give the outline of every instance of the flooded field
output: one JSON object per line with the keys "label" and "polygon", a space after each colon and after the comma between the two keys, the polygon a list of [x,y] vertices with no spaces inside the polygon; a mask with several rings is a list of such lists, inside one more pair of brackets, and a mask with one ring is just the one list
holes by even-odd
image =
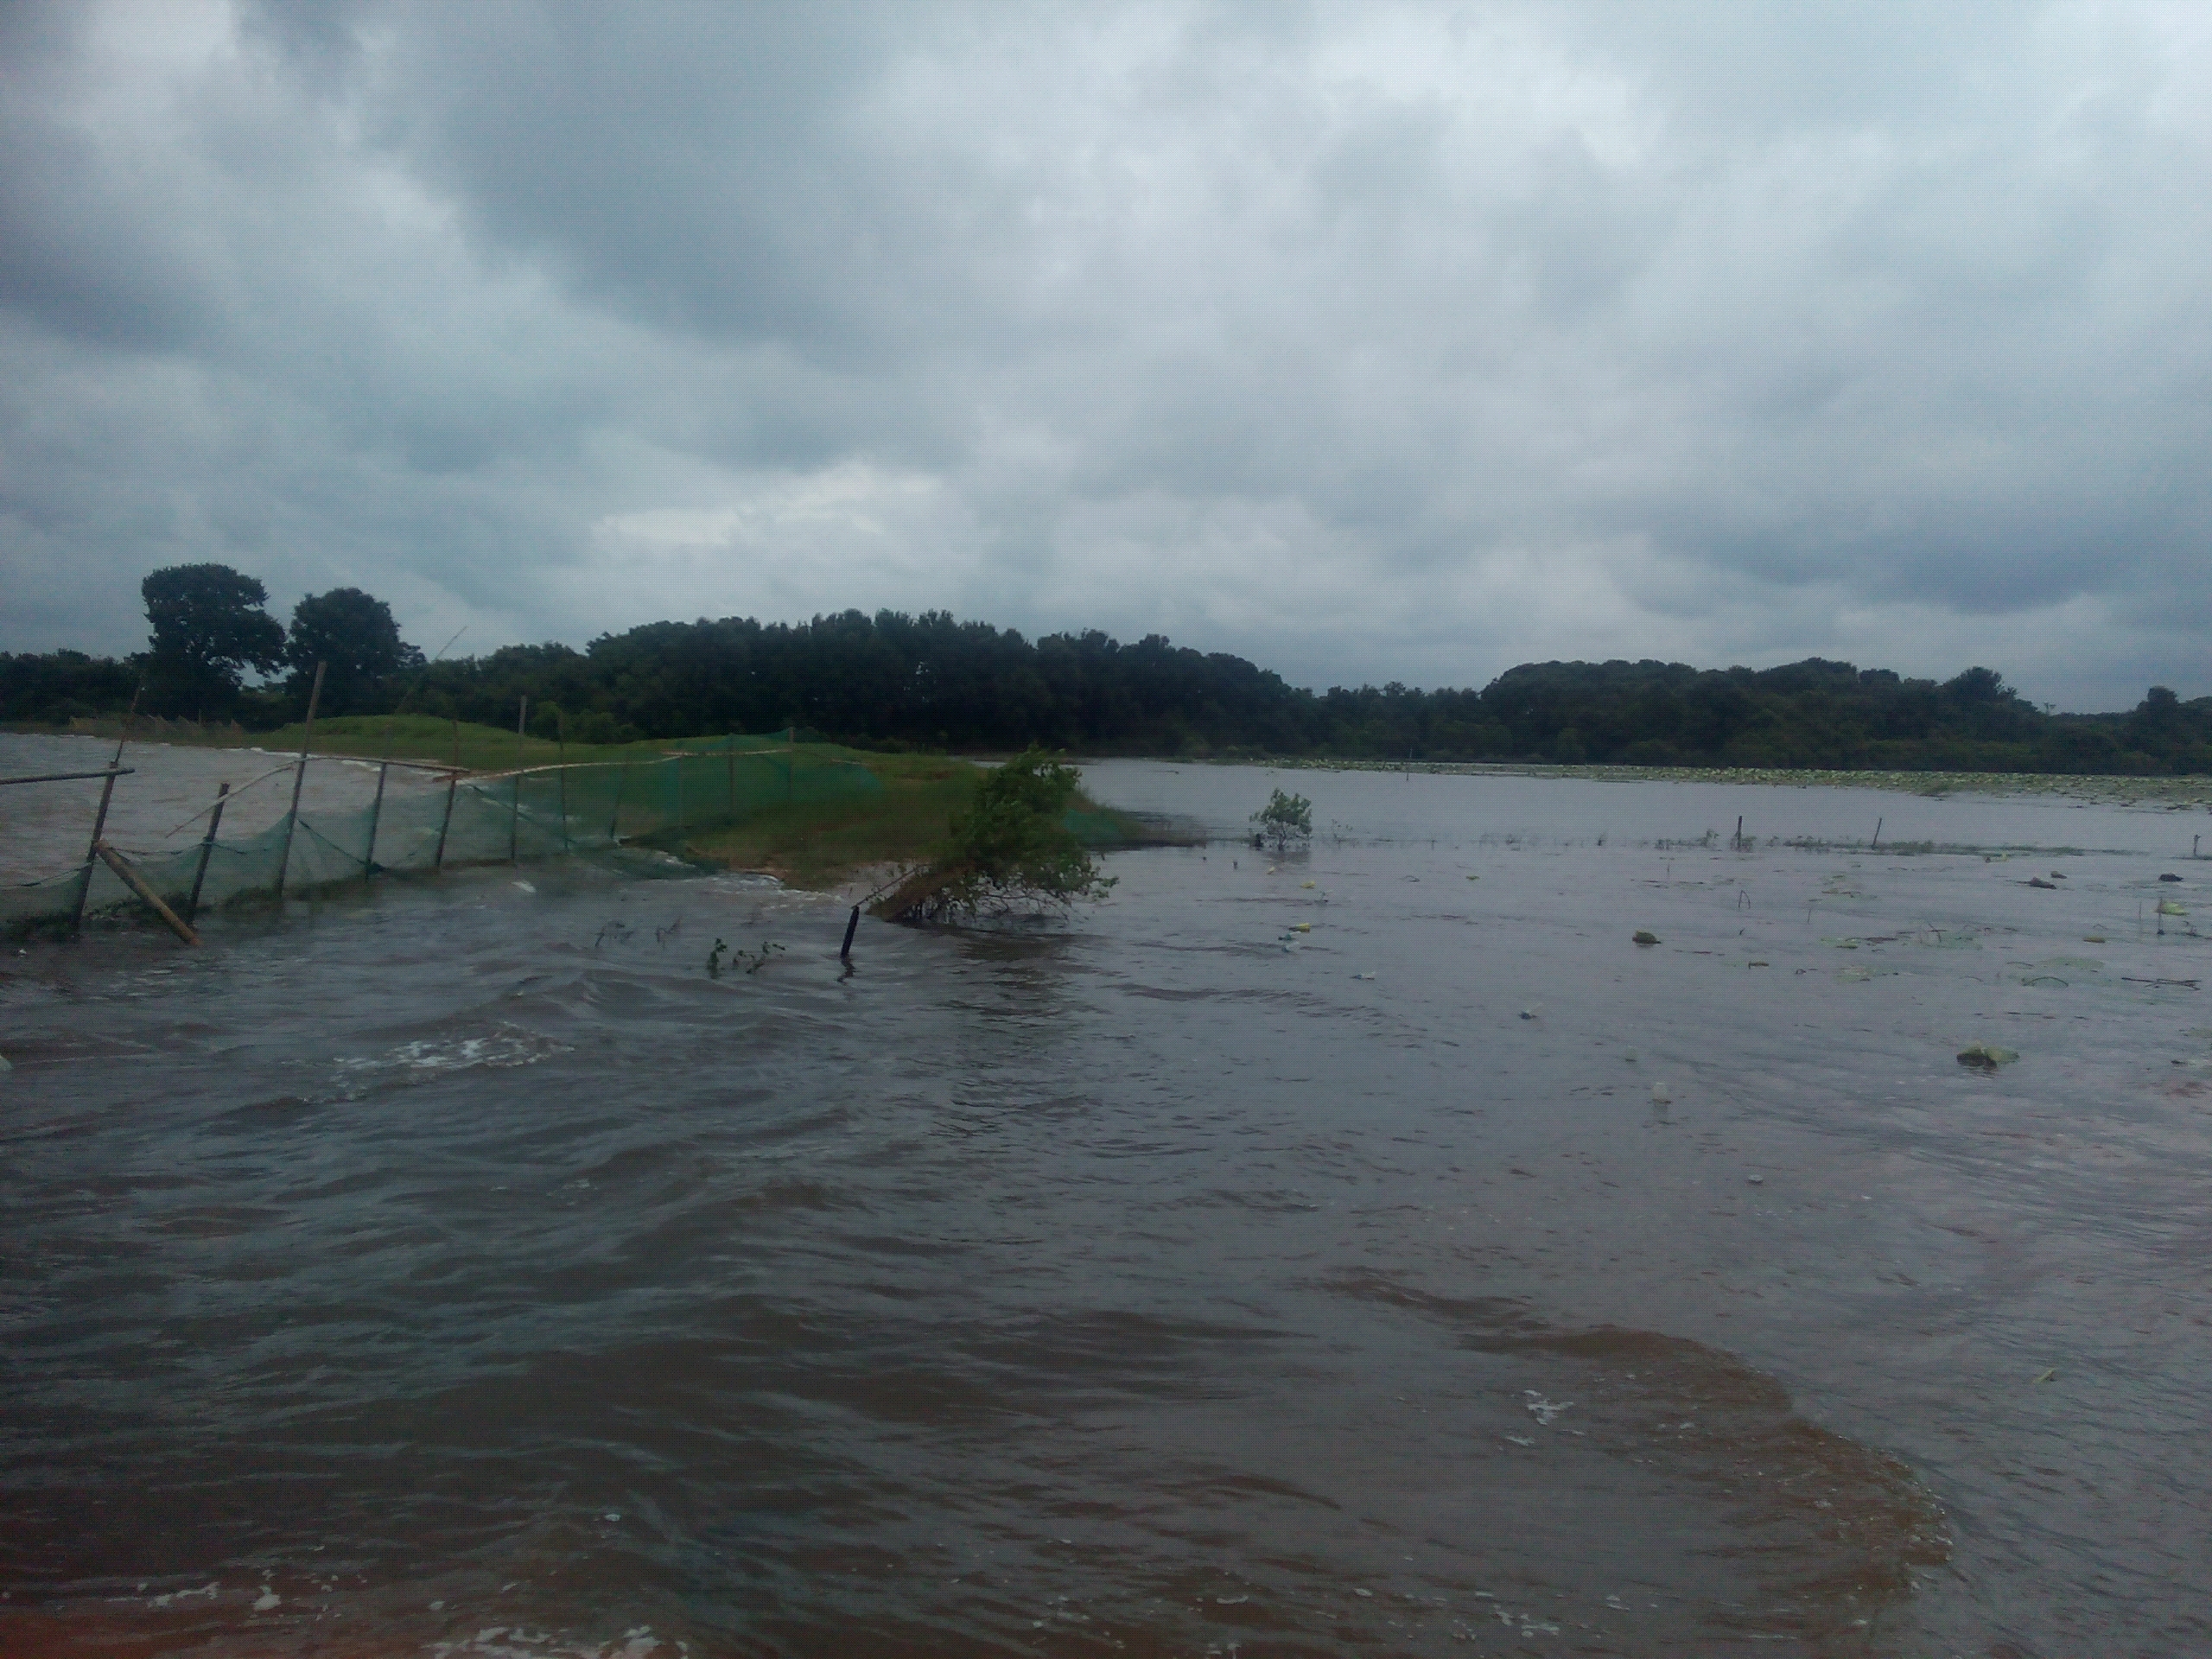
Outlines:
{"label": "flooded field", "polygon": [[[973,936],[866,925],[842,975],[842,910],[741,877],[658,880],[584,861],[404,881],[213,923],[202,953],[134,931],[10,955],[0,988],[0,1651],[362,1655],[2174,1654],[2212,1649],[2202,1380],[2212,1369],[2212,1027],[2196,811],[1834,789],[1126,764],[1085,769],[1098,799],[1236,830],[1278,784],[1313,798],[1313,847],[1281,858],[1235,841],[1117,855],[1111,902],[1071,922]],[[767,958],[759,972],[706,968],[716,939]]]}

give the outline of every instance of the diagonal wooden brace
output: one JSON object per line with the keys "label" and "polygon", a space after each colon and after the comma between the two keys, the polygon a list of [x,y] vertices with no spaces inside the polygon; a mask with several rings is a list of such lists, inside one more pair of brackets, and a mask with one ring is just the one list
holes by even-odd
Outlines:
{"label": "diagonal wooden brace", "polygon": [[179,916],[105,840],[94,843],[93,851],[126,885],[151,907],[166,925],[188,945],[198,946],[201,943],[197,932]]}

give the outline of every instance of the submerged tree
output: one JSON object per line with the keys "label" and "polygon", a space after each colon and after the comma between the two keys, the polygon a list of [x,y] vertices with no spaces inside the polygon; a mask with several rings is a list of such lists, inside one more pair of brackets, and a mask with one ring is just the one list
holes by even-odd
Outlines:
{"label": "submerged tree", "polygon": [[1034,747],[988,773],[977,785],[968,810],[953,818],[946,841],[927,867],[903,882],[879,912],[893,919],[938,921],[972,918],[982,914],[1065,912],[1077,902],[1101,899],[1114,884],[1063,821],[1080,781],[1077,771]]}
{"label": "submerged tree", "polygon": [[1258,827],[1255,836],[1255,843],[1271,841],[1279,853],[1286,850],[1294,840],[1304,841],[1312,836],[1311,802],[1300,795],[1287,794],[1276,787],[1267,806],[1252,815],[1251,822]]}

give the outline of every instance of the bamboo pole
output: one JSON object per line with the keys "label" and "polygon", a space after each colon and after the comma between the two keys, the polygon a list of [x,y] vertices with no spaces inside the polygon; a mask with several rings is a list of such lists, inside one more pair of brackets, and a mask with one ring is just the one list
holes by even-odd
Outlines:
{"label": "bamboo pole", "polygon": [[275,887],[275,897],[281,902],[283,897],[289,868],[289,857],[297,825],[299,808],[314,722],[327,670],[327,663],[318,662],[304,723],[301,753],[297,764],[290,807],[285,823],[282,852]]}
{"label": "bamboo pole", "polygon": [[95,771],[27,775],[0,778],[0,786],[95,779],[107,779],[122,775],[132,775],[136,769],[111,766]]}
{"label": "bamboo pole", "polygon": [[617,786],[609,823],[608,837],[610,843],[619,843],[619,820],[623,795],[631,763],[626,760],[620,765],[618,772]]}
{"label": "bamboo pole", "polygon": [[120,765],[130,719],[135,714],[143,687],[143,679],[123,723],[124,735],[119,735],[114,757],[110,763],[89,843],[72,925],[73,934],[80,929],[92,879],[94,861],[103,836],[117,776],[123,774]]}
{"label": "bamboo pole", "polygon": [[219,784],[219,794],[210,816],[209,825],[202,841],[193,885],[188,902],[187,922],[196,921],[196,914],[206,875],[231,786],[227,780]]}
{"label": "bamboo pole", "polygon": [[365,886],[372,880],[374,867],[373,856],[390,762],[380,764],[377,787],[373,799],[366,846],[362,858]]}
{"label": "bamboo pole", "polygon": [[434,873],[441,871],[460,775],[456,772],[449,779],[448,796],[434,855]]}
{"label": "bamboo pole", "polygon": [[556,712],[556,738],[558,765],[556,773],[557,808],[561,822],[562,849],[564,856],[569,853],[569,834],[565,800],[565,713]]}
{"label": "bamboo pole", "polygon": [[98,857],[107,864],[125,884],[155,911],[160,918],[186,944],[196,946],[201,943],[194,929],[178,916],[128,863],[103,840],[95,843],[94,850]]}
{"label": "bamboo pole", "polygon": [[511,813],[510,863],[518,863],[519,798],[524,744],[527,715],[528,697],[521,697],[517,731],[516,770],[513,776]]}

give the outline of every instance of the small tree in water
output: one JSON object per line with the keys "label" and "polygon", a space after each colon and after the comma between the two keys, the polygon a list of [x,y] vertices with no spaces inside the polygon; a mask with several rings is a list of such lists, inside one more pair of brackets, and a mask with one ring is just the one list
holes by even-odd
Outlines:
{"label": "small tree in water", "polygon": [[1076,770],[1033,748],[988,773],[977,785],[969,810],[953,818],[948,840],[927,868],[902,884],[880,912],[896,918],[940,921],[995,913],[1065,912],[1077,902],[1102,899],[1115,880],[1100,874],[1096,861],[1062,821],[1080,780]]}
{"label": "small tree in water", "polygon": [[1255,837],[1255,842],[1271,841],[1279,853],[1285,850],[1293,840],[1305,840],[1312,836],[1311,802],[1302,796],[1285,793],[1279,788],[1274,789],[1268,806],[1252,815],[1251,822],[1259,826]]}

